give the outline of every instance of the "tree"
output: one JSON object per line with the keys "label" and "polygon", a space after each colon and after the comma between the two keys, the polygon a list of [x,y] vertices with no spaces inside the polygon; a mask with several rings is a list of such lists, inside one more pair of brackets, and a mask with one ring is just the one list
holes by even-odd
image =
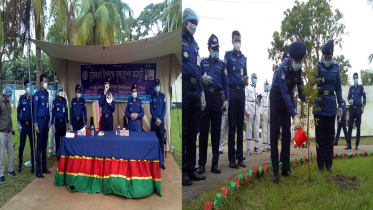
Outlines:
{"label": "tree", "polygon": [[364,86],[369,85],[373,85],[373,70],[361,70],[360,72],[362,83]]}
{"label": "tree", "polygon": [[181,28],[182,24],[181,16],[182,14],[182,5],[181,0],[165,0],[164,2],[164,6],[163,21],[165,21],[165,25],[166,24],[163,30],[164,32],[168,32]]}
{"label": "tree", "polygon": [[[163,26],[165,25],[165,20],[163,19],[162,18],[164,10],[164,3],[160,3],[156,4],[150,3],[150,4],[146,6],[137,19],[137,30],[136,30],[138,38],[142,38],[149,35],[149,32],[151,32],[153,36],[154,36],[158,35],[162,33]],[[156,31],[153,31],[155,27]]]}
{"label": "tree", "polygon": [[349,60],[345,60],[344,56],[342,55],[338,55],[340,56],[336,56],[333,58],[335,63],[337,63],[339,65],[341,80],[341,85],[350,85],[350,79],[349,81],[348,71],[351,66],[349,62]]}

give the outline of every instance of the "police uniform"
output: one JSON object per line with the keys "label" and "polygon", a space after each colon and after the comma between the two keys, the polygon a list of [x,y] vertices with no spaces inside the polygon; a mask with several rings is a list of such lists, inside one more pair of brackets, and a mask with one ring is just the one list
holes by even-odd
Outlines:
{"label": "police uniform", "polygon": [[[316,84],[320,91],[315,95],[322,100],[315,100],[315,106],[317,110],[313,109],[314,119],[319,119],[315,129],[316,143],[319,145],[316,147],[317,157],[318,170],[323,171],[325,166],[326,170],[331,170],[332,166],[333,152],[333,148],[335,133],[335,117],[337,113],[337,107],[336,100],[338,101],[339,107],[341,107],[342,101],[342,94],[340,72],[339,67],[336,63],[332,63],[327,68],[326,61],[320,62],[319,60],[318,64],[317,75],[315,75],[315,80],[319,78],[322,80]],[[329,55],[333,53],[334,41],[330,39],[324,46],[322,50],[323,55]]]}
{"label": "police uniform", "polygon": [[[83,127],[87,125],[87,113],[85,103],[85,99],[83,98],[74,97],[71,102],[70,113],[70,126],[71,124],[74,130],[79,130],[83,128]],[[78,94],[81,93],[81,87],[78,83],[75,88],[75,90]]]}
{"label": "police uniform", "polygon": [[[228,155],[230,163],[235,163],[235,160],[238,159],[239,163],[243,163],[243,129],[244,121],[245,99],[245,87],[241,80],[245,76],[247,76],[247,60],[240,50],[239,57],[234,50],[226,52],[224,60],[227,70],[229,82],[229,88],[230,96],[228,116],[229,131],[228,134]],[[237,153],[235,150],[235,141],[236,127],[237,129]]]}
{"label": "police uniform", "polygon": [[[31,112],[31,101],[30,97],[33,97],[29,95],[28,94],[28,99],[25,93],[24,95],[21,95],[18,102],[17,111],[17,120],[18,124],[20,127],[20,136],[19,157],[19,164],[18,171],[21,172],[22,165],[23,161],[23,153],[25,146],[26,142],[26,138],[28,135],[30,144],[31,152],[31,162],[32,166],[31,171],[34,172],[34,135],[32,131]],[[27,79],[24,84],[25,87],[30,87],[29,82]]]}
{"label": "police uniform", "polygon": [[[48,171],[47,169],[46,162],[46,152],[48,133],[48,125],[50,121],[49,110],[50,109],[49,104],[49,94],[47,90],[43,90],[41,86],[36,92],[34,96],[34,119],[35,125],[38,125],[37,140],[36,165],[36,173],[41,175],[41,172]],[[40,163],[40,157],[42,154],[42,163]]]}
{"label": "police uniform", "polygon": [[[251,154],[251,147],[252,131],[254,126],[254,153],[256,153],[260,154],[262,152],[259,148],[259,124],[260,112],[259,110],[260,106],[259,102],[257,98],[258,95],[256,91],[256,84],[252,83],[246,87],[245,90],[245,111],[249,113],[249,115],[246,120],[246,144],[247,154]],[[251,76],[251,80],[253,80],[253,77],[257,77],[255,73],[254,72]]]}
{"label": "police uniform", "polygon": [[[361,122],[362,108],[364,108],[366,104],[366,96],[364,88],[362,84],[357,84],[356,87],[353,85],[350,86],[348,94],[348,103],[351,99],[352,100],[352,104],[350,104],[349,109],[349,113],[348,132],[348,136],[347,143],[348,145],[346,149],[351,149],[351,145],[352,131],[354,122],[355,120],[356,128],[356,137],[355,150],[359,149],[358,148],[359,143],[360,139],[360,128]],[[358,79],[358,74],[354,72],[354,79]],[[363,97],[363,103],[361,99],[361,98]]]}
{"label": "police uniform", "polygon": [[[60,146],[62,137],[66,135],[66,129],[67,131],[66,125],[69,123],[68,116],[67,100],[63,97],[56,96],[53,102],[53,107],[51,123],[53,127],[54,125],[55,131],[56,150],[57,154],[57,161],[59,160],[59,156],[58,153]],[[62,90],[62,87],[58,87],[58,91]]]}
{"label": "police uniform", "polygon": [[[142,131],[141,122],[141,120],[144,115],[144,111],[142,103],[142,102],[138,97],[134,102],[134,98],[132,97],[128,100],[127,105],[125,112],[125,115],[128,119],[128,130],[131,131]],[[137,113],[138,115],[138,116],[135,120],[131,119],[131,114],[133,113]],[[130,89],[137,89],[137,85],[136,84]]]}
{"label": "police uniform", "polygon": [[[296,84],[298,87],[300,98],[305,102],[305,97],[302,93],[301,86],[303,86],[302,73],[302,69],[295,71],[293,70],[291,61],[289,58],[283,61],[274,75],[270,96],[270,133],[271,155],[271,159],[275,175],[273,181],[278,182],[279,161],[278,146],[279,128],[282,127],[281,153],[282,167],[282,174],[285,176],[293,175],[290,172],[290,131],[291,117],[293,117],[297,114],[291,98],[294,98],[294,94],[293,89]],[[289,51],[291,56],[297,59],[301,59],[305,55],[306,49],[304,44],[300,42],[294,42],[290,47]]]}
{"label": "police uniform", "polygon": [[[150,112],[152,117],[151,122],[151,130],[155,132],[158,138],[160,146],[162,153],[162,158],[164,161],[164,147],[163,143],[164,135],[164,119],[166,112],[166,97],[163,93],[159,91],[158,94],[155,92],[151,95],[150,104]],[[161,124],[158,126],[155,124],[158,119],[161,121]],[[160,80],[156,78],[155,84],[160,84]]]}
{"label": "police uniform", "polygon": [[[344,99],[342,99],[342,102],[341,107],[343,111],[342,114],[342,116],[337,115],[337,122],[338,124],[337,131],[334,143],[335,146],[339,145],[338,144],[339,139],[340,135],[341,129],[343,129],[344,135],[346,139],[346,143],[347,142],[348,134],[346,124],[346,103]],[[339,120],[341,117],[341,122],[339,122]]]}
{"label": "police uniform", "polygon": [[[99,106],[102,108],[101,113],[102,113],[100,123],[101,126],[100,130],[105,131],[113,131],[113,114],[112,114],[115,110],[115,104],[114,95],[112,95],[112,100],[111,104],[108,103],[106,99],[108,96],[109,95],[105,95],[104,92],[100,95],[99,100]],[[73,129],[75,129],[74,126]]]}
{"label": "police uniform", "polygon": [[[225,101],[229,101],[230,97],[229,90],[229,85],[228,81],[227,70],[223,61],[219,59],[212,61],[211,55],[210,57],[203,59],[200,66],[201,70],[201,77],[206,74],[212,78],[212,82],[207,85],[203,82],[204,91],[206,102],[206,106],[201,115],[199,131],[200,132],[199,141],[199,157],[198,164],[200,167],[199,173],[204,172],[207,159],[208,137],[210,126],[211,121],[211,133],[212,159],[212,163],[211,170],[215,173],[220,173],[220,169],[218,169],[219,152],[220,130],[221,126],[222,106],[223,104],[221,91],[224,91],[225,95]],[[214,47],[219,46],[218,39],[213,33],[208,42],[209,46]]]}
{"label": "police uniform", "polygon": [[184,29],[182,32],[182,102],[183,100],[182,107],[182,165],[183,173],[188,172],[189,176],[195,171],[196,161],[196,139],[197,135],[201,109],[201,93],[203,90],[201,79],[199,49],[197,42],[192,38],[189,40]]}

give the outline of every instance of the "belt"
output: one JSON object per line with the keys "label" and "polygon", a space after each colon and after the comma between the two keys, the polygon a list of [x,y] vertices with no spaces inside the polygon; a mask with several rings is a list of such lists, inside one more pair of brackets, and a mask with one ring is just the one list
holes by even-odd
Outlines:
{"label": "belt", "polygon": [[205,91],[209,92],[213,92],[211,93],[215,92],[219,92],[222,90],[220,88],[208,87],[204,87]]}
{"label": "belt", "polygon": [[319,91],[318,94],[325,95],[334,95],[334,91],[324,90],[323,91]]}
{"label": "belt", "polygon": [[79,116],[81,117],[75,117],[72,119],[78,120],[83,119],[83,116]]}
{"label": "belt", "polygon": [[20,121],[21,124],[25,124],[26,125],[31,124],[31,121],[27,121],[21,120]]}
{"label": "belt", "polygon": [[190,82],[192,84],[197,84],[197,79],[191,76],[185,74],[181,75],[186,79],[186,81]]}
{"label": "belt", "polygon": [[356,108],[361,108],[363,106],[361,105],[354,105],[351,107],[355,109]]}
{"label": "belt", "polygon": [[57,121],[60,122],[65,122],[65,121],[64,117],[63,119],[55,118],[56,123]]}
{"label": "belt", "polygon": [[42,119],[47,120],[48,117],[44,116],[46,117],[38,117],[38,119]]}
{"label": "belt", "polygon": [[248,101],[251,102],[255,102],[255,100],[253,101]]}
{"label": "belt", "polygon": [[243,91],[244,89],[245,88],[239,85],[231,85],[228,87],[235,89]]}
{"label": "belt", "polygon": [[103,115],[101,116],[106,118],[113,115],[111,114],[101,114]]}
{"label": "belt", "polygon": [[263,106],[263,108],[267,108],[269,106]]}

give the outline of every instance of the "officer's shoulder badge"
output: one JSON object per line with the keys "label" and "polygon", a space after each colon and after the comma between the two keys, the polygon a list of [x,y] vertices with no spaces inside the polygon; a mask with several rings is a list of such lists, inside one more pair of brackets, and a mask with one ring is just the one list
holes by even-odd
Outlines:
{"label": "officer's shoulder badge", "polygon": [[282,73],[281,75],[281,79],[284,80],[285,78],[285,73]]}
{"label": "officer's shoulder badge", "polygon": [[185,51],[184,50],[183,55],[185,58],[188,58],[188,53],[189,52]]}
{"label": "officer's shoulder badge", "polygon": [[227,75],[227,69],[225,67],[224,73]]}
{"label": "officer's shoulder badge", "polygon": [[182,42],[182,46],[184,46],[188,47],[189,46],[188,43]]}

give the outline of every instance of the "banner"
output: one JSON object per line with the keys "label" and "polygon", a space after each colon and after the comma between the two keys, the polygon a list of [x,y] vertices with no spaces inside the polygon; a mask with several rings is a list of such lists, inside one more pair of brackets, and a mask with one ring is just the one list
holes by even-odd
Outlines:
{"label": "banner", "polygon": [[104,92],[104,80],[110,78],[110,87],[109,91],[113,94],[116,101],[120,101],[127,102],[130,97],[131,99],[131,87],[136,83],[138,87],[137,92],[138,98],[145,102],[150,102],[150,97],[154,92],[154,81],[157,77],[157,63],[130,63],[128,64],[102,65],[101,64],[95,65],[81,65],[81,78],[82,96],[88,101],[93,101],[98,100],[100,95]]}

